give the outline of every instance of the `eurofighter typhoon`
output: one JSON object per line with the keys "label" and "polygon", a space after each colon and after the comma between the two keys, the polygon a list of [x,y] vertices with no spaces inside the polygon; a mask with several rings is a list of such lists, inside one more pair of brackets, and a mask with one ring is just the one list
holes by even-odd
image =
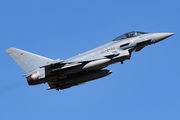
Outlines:
{"label": "eurofighter typhoon", "polygon": [[35,85],[43,83],[48,83],[49,87],[47,90],[56,89],[56,90],[70,88],[70,87],[82,84],[88,81],[94,80],[99,78],[104,77],[112,73],[112,70],[103,69],[109,65],[119,62],[123,63],[124,60],[129,60],[133,51],[137,52],[143,49],[145,46],[153,44],[158,42],[175,34],[173,33],[150,33],[133,31],[122,35],[118,37],[110,42],[99,47],[76,56],[65,60],[61,60],[59,59],[55,60],[44,57],[28,52],[15,48],[9,48],[5,50],[7,54],[9,54],[12,59],[26,72],[25,76],[29,85]]}

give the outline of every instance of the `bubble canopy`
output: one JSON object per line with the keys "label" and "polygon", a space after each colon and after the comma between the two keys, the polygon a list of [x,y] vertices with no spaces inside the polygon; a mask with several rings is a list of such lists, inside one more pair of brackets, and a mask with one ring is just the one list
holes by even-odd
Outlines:
{"label": "bubble canopy", "polygon": [[124,39],[132,37],[139,36],[143,34],[149,34],[147,32],[143,32],[134,31],[130,32],[129,32],[122,35],[118,37],[113,40],[114,41],[122,39]]}

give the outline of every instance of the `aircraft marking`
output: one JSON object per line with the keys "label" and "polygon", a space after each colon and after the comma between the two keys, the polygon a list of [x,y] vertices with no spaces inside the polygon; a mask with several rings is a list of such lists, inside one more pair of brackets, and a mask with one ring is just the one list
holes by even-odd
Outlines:
{"label": "aircraft marking", "polygon": [[109,52],[116,49],[114,46],[113,47],[107,48],[103,50],[100,51],[101,54],[107,52]]}

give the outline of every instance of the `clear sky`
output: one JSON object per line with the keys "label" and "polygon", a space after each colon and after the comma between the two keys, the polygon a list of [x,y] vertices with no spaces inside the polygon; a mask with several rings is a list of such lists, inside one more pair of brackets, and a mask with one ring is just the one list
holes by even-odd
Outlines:
{"label": "clear sky", "polygon": [[[48,120],[57,119],[64,120],[180,120],[180,34],[180,15],[179,0],[123,0],[92,0],[88,1],[82,0],[19,0],[0,0],[0,43],[1,67],[0,71],[1,75],[0,86],[0,120]],[[8,47],[14,47],[54,59],[66,59],[102,45],[110,41],[120,35],[133,30],[153,33],[166,32],[172,32],[177,34],[170,37],[165,40],[154,45],[148,46],[139,52],[132,54],[131,60],[125,61],[123,65],[117,63],[106,67],[114,72],[111,75],[91,82],[60,91],[53,90],[47,91],[48,84],[43,84],[35,86],[28,86],[26,78],[21,76],[26,73],[4,52]]]}

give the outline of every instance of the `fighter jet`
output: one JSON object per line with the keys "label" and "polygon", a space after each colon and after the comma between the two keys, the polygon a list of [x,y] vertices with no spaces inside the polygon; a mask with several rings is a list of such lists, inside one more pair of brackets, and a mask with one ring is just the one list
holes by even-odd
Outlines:
{"label": "fighter jet", "polygon": [[59,59],[55,60],[40,56],[26,51],[15,48],[9,48],[5,50],[7,54],[9,54],[12,59],[26,72],[25,76],[29,85],[35,85],[44,83],[48,83],[49,87],[47,90],[53,89],[60,90],[68,88],[85,83],[85,82],[97,79],[108,75],[112,73],[112,70],[103,69],[109,65],[119,62],[123,65],[123,61],[130,59],[133,51],[137,52],[143,49],[145,46],[157,43],[158,42],[175,34],[173,33],[150,33],[134,31],[133,32],[129,32],[122,35],[116,38],[108,43],[84,53],[68,59],[64,60]]}

